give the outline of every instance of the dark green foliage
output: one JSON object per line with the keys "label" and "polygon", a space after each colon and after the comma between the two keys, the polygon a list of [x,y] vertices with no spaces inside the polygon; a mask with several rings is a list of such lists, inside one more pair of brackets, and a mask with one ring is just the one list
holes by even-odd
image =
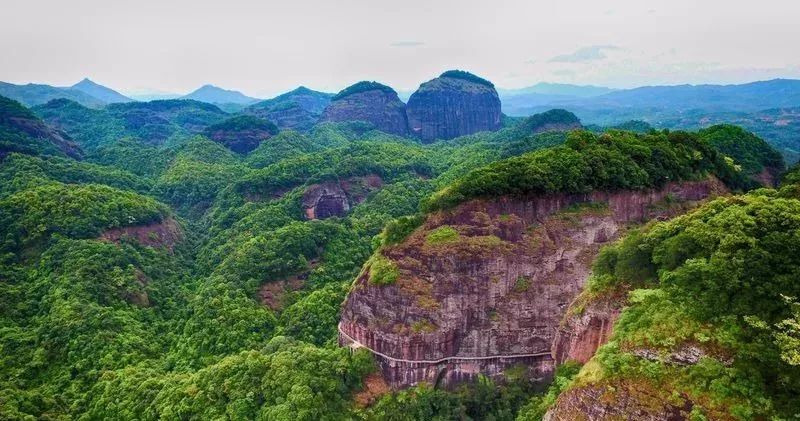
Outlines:
{"label": "dark green foliage", "polygon": [[389,245],[396,244],[401,242],[424,222],[424,215],[414,215],[412,216],[405,216],[392,221],[387,224],[383,232],[383,245]]}
{"label": "dark green foliage", "polygon": [[580,370],[581,366],[573,361],[569,361],[562,365],[556,367],[554,378],[550,386],[545,394],[536,396],[521,408],[516,418],[517,421],[538,421],[542,420],[545,414],[552,404],[554,404],[560,393],[567,388],[570,383]]}
{"label": "dark green foliage", "polygon": [[441,74],[440,77],[444,77],[464,80],[493,88],[495,87],[492,83],[469,72],[461,70],[449,70]]}
{"label": "dark green foliage", "polygon": [[245,160],[246,164],[253,168],[262,168],[278,162],[285,159],[296,158],[302,155],[316,151],[318,147],[312,143],[311,139],[298,132],[288,130],[280,133],[267,141],[261,142],[257,148],[248,154]]}
{"label": "dark green foliage", "polygon": [[785,165],[781,154],[766,142],[753,134],[737,126],[729,125],[716,125],[699,131],[698,135],[705,141],[709,143],[726,156],[733,158],[734,162],[742,167],[745,174],[754,178],[766,169],[776,175],[784,170]]}
{"label": "dark green foliage", "polygon": [[89,159],[97,163],[117,167],[138,175],[152,178],[161,175],[167,168],[176,155],[176,151],[172,149],[163,149],[132,138],[123,138],[109,144],[103,145],[96,150]]}
{"label": "dark green foliage", "polygon": [[360,81],[344,89],[332,97],[332,101],[336,101],[355,94],[374,90],[378,90],[390,94],[396,95],[396,92],[390,87],[374,81]]}
{"label": "dark green foliage", "polygon": [[230,116],[214,105],[190,100],[166,100],[143,102],[116,103],[99,110],[89,109],[71,101],[60,99],[50,102],[35,109],[48,123],[64,129],[74,137],[77,143],[91,155],[101,148],[127,137],[134,138],[142,143],[150,145],[176,145],[203,131],[206,127],[224,120]]}
{"label": "dark green foliage", "polygon": [[421,385],[385,396],[364,413],[364,418],[371,420],[395,420],[399,421],[426,420],[456,420],[460,419],[491,420],[513,420],[517,411],[525,402],[533,391],[531,385],[521,379],[511,377],[507,379],[507,384],[500,386],[485,377],[480,377],[475,384],[465,385],[453,392],[448,392],[425,385]]}
{"label": "dark green foliage", "polygon": [[217,131],[228,131],[261,130],[269,132],[274,134],[278,132],[278,128],[271,122],[249,115],[239,115],[209,126],[205,130],[206,135]]}
{"label": "dark green foliage", "polygon": [[421,147],[414,147],[407,144],[388,142],[356,142],[340,148],[330,149],[285,160],[260,170],[254,171],[236,183],[234,187],[241,194],[265,197],[286,189],[290,189],[305,183],[311,183],[352,176],[362,176],[373,174],[389,179],[410,173],[429,175],[432,171]]}
{"label": "dark green foliage", "polygon": [[744,180],[722,158],[716,151],[692,134],[683,132],[661,133],[638,135],[626,132],[615,132],[599,135],[588,132],[572,132],[565,146],[551,148],[498,162],[472,172],[433,196],[426,206],[428,210],[446,208],[476,197],[562,192],[569,193],[585,193],[595,189],[604,190],[641,189],[661,186],[670,181],[701,178],[713,173],[735,188],[744,185]]}
{"label": "dark green foliage", "polygon": [[197,136],[175,149],[175,158],[157,180],[154,187],[154,193],[184,213],[200,214],[206,210],[217,196],[231,181],[242,176],[248,170],[239,163],[239,158],[229,150],[218,144],[202,137]]}
{"label": "dark green foliage", "polygon": [[79,159],[82,155],[81,151],[66,134],[58,132],[47,126],[29,110],[19,103],[6,97],[0,96],[0,158],[10,153],[17,152],[32,155],[43,155],[68,156]]}
{"label": "dark green foliage", "polygon": [[144,224],[161,220],[169,213],[168,209],[151,198],[97,184],[71,185],[54,182],[18,192],[0,200],[0,228],[5,245],[3,249],[7,250],[26,245],[54,234],[59,234],[77,238],[85,238],[97,236],[105,229],[130,225]]}
{"label": "dark green foliage", "polygon": [[363,352],[351,356],[345,349],[324,349],[282,337],[274,337],[263,349],[234,354],[212,365],[188,375],[163,373],[138,367],[107,373],[98,384],[92,396],[89,416],[100,419],[128,414],[133,417],[144,419],[183,418],[212,419],[216,418],[255,419],[338,420],[348,417],[348,401],[344,398],[360,384],[360,378],[372,368],[370,358]]}
{"label": "dark green foliage", "polygon": [[107,144],[127,135],[123,122],[113,116],[105,110],[101,109],[88,108],[76,102],[66,99],[56,99],[35,107],[32,110],[43,119],[68,132],[83,149],[91,153],[99,147]]}
{"label": "dark green foliage", "polygon": [[287,308],[281,313],[280,324],[280,334],[288,336],[320,346],[335,340],[338,334],[336,327],[339,320],[341,304],[345,300],[348,289],[342,285],[330,284],[305,296]]}
{"label": "dark green foliage", "polygon": [[[724,172],[713,165],[714,150],[695,143],[694,135],[657,133],[644,138],[621,132],[598,138],[576,133],[567,143],[565,133],[530,134],[521,125],[429,145],[380,133],[364,123],[321,123],[304,134],[286,131],[264,141],[245,158],[195,134],[230,117],[215,107],[190,101],[167,101],[109,106],[106,110],[90,110],[64,100],[36,108],[36,112],[71,132],[89,149],[88,160],[105,166],[63,159],[10,155],[0,164],[0,220],[3,245],[0,278],[0,418],[65,419],[135,418],[140,419],[512,419],[533,393],[532,386],[509,371],[508,381],[500,385],[485,380],[452,392],[421,387],[385,396],[371,408],[356,409],[351,400],[365,374],[375,369],[367,352],[350,353],[336,344],[339,311],[353,280],[379,246],[401,241],[422,222],[419,203],[439,188],[463,189],[464,176],[477,168],[475,182],[486,183],[487,168],[515,171],[503,158],[542,164],[531,177],[554,177],[545,187],[585,190],[581,183],[592,177],[602,180],[595,188],[641,186],[714,173],[735,185],[736,171]],[[179,215],[184,238],[172,248],[142,245],[124,236],[118,245],[94,239],[105,229],[161,221],[173,212],[155,198],[169,204]],[[301,204],[305,188],[322,180],[347,184],[358,197],[347,216],[307,222]],[[646,286],[656,282],[653,269],[628,270],[650,251],[634,238],[606,253],[594,270],[606,273],[610,287],[616,278]],[[265,284],[299,279],[302,285],[286,289],[275,312],[260,302],[260,288]],[[793,332],[790,312],[780,314],[781,327],[767,333],[791,357]],[[380,176],[380,188],[370,192],[351,177]],[[494,196],[506,191],[489,183],[481,193]],[[538,411],[554,392],[529,404]],[[593,171],[573,175],[575,167]],[[520,155],[555,145],[552,150]]]}
{"label": "dark green foliage", "polygon": [[564,126],[575,126],[580,127],[580,120],[572,113],[566,110],[560,109],[553,109],[548,111],[531,116],[521,121],[517,127],[523,131],[534,132],[541,130],[549,125]]}
{"label": "dark green foliage", "polygon": [[630,131],[640,133],[647,133],[654,129],[652,125],[644,121],[638,120],[631,120],[617,125],[612,127],[612,129],[619,130]]}
{"label": "dark green foliage", "polygon": [[[800,383],[800,369],[795,348],[797,307],[792,298],[800,295],[800,264],[795,257],[800,250],[800,200],[777,197],[774,192],[758,191],[747,195],[719,198],[691,213],[668,222],[655,224],[602,252],[595,264],[589,290],[596,294],[609,289],[651,288],[632,292],[631,304],[615,327],[613,342],[597,354],[605,376],[645,376],[656,382],[667,382],[699,396],[710,394],[712,401],[705,409],[713,409],[719,405],[740,419],[789,416],[797,411],[796,391]],[[685,343],[699,343],[702,347],[731,357],[732,365],[713,358],[677,371],[667,366],[658,366],[632,357],[621,349],[643,346],[659,349],[672,349]]]}
{"label": "dark green foliage", "polygon": [[272,232],[256,236],[240,245],[222,261],[216,272],[225,274],[230,279],[235,279],[238,285],[250,294],[254,294],[256,287],[266,282],[279,280],[308,268],[309,261],[317,257],[320,248],[337,227],[326,222],[301,222],[295,221]]}
{"label": "dark green foliage", "polygon": [[228,119],[222,122],[207,127],[203,133],[208,138],[223,145],[227,148],[239,154],[246,154],[257,148],[260,143],[278,133],[278,128],[271,122],[249,115],[240,115]]}
{"label": "dark green foliage", "polygon": [[785,173],[781,181],[781,185],[800,184],[800,164],[796,164]]}
{"label": "dark green foliage", "polygon": [[0,96],[0,115],[4,120],[13,118],[26,119],[35,119],[36,117],[33,113],[18,102],[4,96]]}
{"label": "dark green foliage", "polygon": [[650,250],[643,241],[641,232],[637,230],[632,230],[621,240],[615,244],[604,247],[595,259],[593,266],[593,275],[589,290],[596,292],[613,288],[620,285],[630,288],[637,288],[650,286],[657,279],[656,268],[651,261]]}
{"label": "dark green foliage", "polygon": [[657,244],[652,249],[652,261],[657,266],[662,283],[673,295],[704,304],[697,307],[704,317],[710,318],[719,313],[720,308],[726,309],[726,313],[740,316],[755,315],[771,324],[791,315],[786,303],[778,298],[782,295],[793,297],[800,296],[800,285],[796,281],[800,275],[800,263],[793,258],[800,249],[800,202],[793,199],[770,198],[763,196],[745,196],[734,198],[716,200],[687,217],[679,218],[671,225],[659,226],[649,233],[648,240]]}
{"label": "dark green foliage", "polygon": [[124,190],[132,190],[141,193],[148,193],[152,185],[149,181],[117,168],[80,162],[69,159],[54,157],[35,157],[19,154],[12,154],[5,158],[0,169],[0,178],[6,181],[0,186],[0,197],[37,185],[47,183],[52,180],[68,184],[74,184],[93,183],[104,184]]}

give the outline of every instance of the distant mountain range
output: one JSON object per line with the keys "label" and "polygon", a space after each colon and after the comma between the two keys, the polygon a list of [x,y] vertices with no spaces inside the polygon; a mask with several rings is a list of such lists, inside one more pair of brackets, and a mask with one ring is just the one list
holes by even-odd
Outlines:
{"label": "distant mountain range", "polygon": [[22,85],[0,82],[0,95],[13,99],[29,107],[43,104],[55,99],[69,99],[88,107],[97,108],[112,103],[132,102],[133,100],[111,89],[96,83],[88,79],[84,79],[75,85],[68,87],[57,87],[41,84],[30,84]]}
{"label": "distant mountain range", "polygon": [[330,102],[334,94],[315,91],[302,86],[293,90],[270,99],[258,102],[245,108],[242,112],[246,114],[253,115],[271,121],[281,129],[308,130],[317,122],[322,112]]}
{"label": "distant mountain range", "polygon": [[535,85],[528,87],[516,89],[498,89],[498,93],[501,97],[510,97],[534,94],[552,96],[570,97],[587,98],[607,94],[615,91],[615,89],[604,87],[588,85],[579,85],[563,84],[542,82]]}
{"label": "distant mountain range", "polygon": [[699,109],[711,112],[751,112],[767,109],[800,106],[800,80],[775,79],[736,85],[697,85],[649,86],[623,90],[618,90],[598,95],[555,95],[539,93],[508,95],[504,96],[504,113],[513,116],[525,116],[548,109],[557,107],[570,109],[578,114],[582,121],[601,124],[606,117],[623,113],[633,118],[644,114],[685,112]]}
{"label": "distant mountain range", "polygon": [[257,103],[259,99],[247,96],[237,91],[224,89],[211,85],[205,85],[186,95],[159,93],[126,96],[112,89],[86,78],[69,87],[58,87],[42,84],[34,84],[18,85],[4,82],[0,82],[0,95],[13,99],[27,106],[35,106],[44,104],[54,99],[68,99],[90,108],[99,108],[108,104],[130,102],[138,100],[190,99],[222,106],[229,105],[232,111],[237,111],[245,106]]}
{"label": "distant mountain range", "polygon": [[84,79],[71,87],[71,89],[80,91],[85,93],[106,103],[118,103],[131,102],[134,100],[125,96],[114,90],[102,85],[96,83],[85,77]]}
{"label": "distant mountain range", "polygon": [[105,102],[86,93],[77,89],[53,87],[49,85],[35,84],[18,85],[2,82],[0,82],[0,95],[17,101],[28,107],[43,104],[54,99],[65,98],[82,104],[88,107],[96,108],[105,105]]}
{"label": "distant mountain range", "polygon": [[[661,121],[669,120],[692,111],[692,115],[707,113],[742,112],[750,113],[759,111],[800,106],[800,80],[776,79],[736,85],[695,85],[653,86],[616,90],[606,87],[548,83],[541,83],[521,89],[499,89],[503,113],[510,116],[527,116],[554,108],[564,108],[573,112],[586,124],[613,125],[630,119],[642,119],[658,127]],[[85,78],[71,87],[57,87],[41,84],[17,85],[0,81],[0,95],[16,100],[27,106],[37,106],[59,98],[69,99],[90,108],[99,108],[112,103],[130,102],[136,100],[171,99],[190,99],[213,104],[230,113],[240,112],[278,120],[274,122],[283,128],[308,128],[329,102],[332,95],[302,87],[265,101],[234,91],[211,85],[205,85],[184,96],[160,92],[130,97]],[[402,100],[407,100],[409,92],[397,93]]]}
{"label": "distant mountain range", "polygon": [[184,96],[180,99],[190,99],[215,104],[228,104],[247,105],[255,103],[259,101],[259,99],[247,96],[238,91],[232,90],[228,90],[207,84]]}

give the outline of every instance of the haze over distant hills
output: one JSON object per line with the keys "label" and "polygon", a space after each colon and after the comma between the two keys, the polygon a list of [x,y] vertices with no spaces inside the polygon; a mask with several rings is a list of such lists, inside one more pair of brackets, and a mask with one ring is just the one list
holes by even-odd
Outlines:
{"label": "haze over distant hills", "polygon": [[120,103],[133,101],[132,99],[127,97],[112,89],[94,82],[87,78],[84,79],[71,87],[71,88],[85,93],[106,103]]}
{"label": "haze over distant hills", "polygon": [[274,123],[281,129],[308,130],[318,121],[323,111],[330,102],[334,94],[315,91],[301,86],[291,91],[280,95],[273,98],[258,102],[247,107],[242,111],[246,114],[257,116],[268,120]]}
{"label": "haze over distant hills", "polygon": [[191,99],[216,104],[234,104],[247,105],[257,102],[259,99],[247,96],[238,91],[232,90],[227,90],[213,85],[207,84],[184,96],[180,99]]}
{"label": "haze over distant hills", "polygon": [[[290,419],[303,410],[309,419],[393,419],[396,393],[431,393],[460,406],[493,389],[496,412],[535,420],[525,399],[539,406],[539,386],[562,374],[559,363],[573,357],[611,367],[638,357],[645,368],[600,380],[647,385],[654,366],[660,379],[682,376],[638,400],[617,382],[599,403],[591,383],[564,390],[554,410],[567,405],[623,411],[678,396],[693,405],[718,399],[725,410],[740,401],[729,390],[755,391],[786,408],[796,404],[796,389],[751,381],[786,369],[779,344],[740,316],[755,312],[774,326],[797,305],[783,302],[781,294],[800,295],[795,252],[800,246],[800,186],[794,184],[745,196],[729,196],[748,189],[776,186],[786,166],[779,150],[800,150],[800,136],[791,137],[800,114],[782,110],[744,119],[742,125],[774,119],[772,144],[731,122],[738,111],[721,116],[719,125],[692,131],[671,130],[680,124],[708,124],[711,111],[682,109],[682,104],[721,107],[747,100],[759,105],[793,102],[795,85],[777,81],[758,87],[776,98],[759,97],[749,87],[689,88],[695,97],[669,86],[647,98],[648,89],[603,93],[602,88],[538,85],[508,98],[536,95],[565,102],[611,104],[595,109],[616,119],[637,111],[651,119],[679,116],[661,131],[641,120],[608,127],[586,126],[568,109],[555,109],[525,117],[504,116],[494,83],[463,70],[450,70],[420,85],[405,104],[390,85],[361,80],[333,95],[303,87],[231,113],[212,103],[189,99],[115,103],[90,108],[63,97],[30,108],[0,96],[0,320],[0,361],[0,413],[4,419],[117,419],[119,414],[181,414],[187,418],[210,419],[233,408],[240,419]],[[615,328],[647,343],[651,331],[667,331],[666,346],[689,340],[678,367],[649,359],[653,353],[619,355],[614,340],[598,351]],[[767,356],[726,376],[732,386],[709,398],[689,396],[728,369],[730,358],[752,358],[755,349]],[[686,316],[707,309],[743,308],[706,322],[674,318],[673,309],[685,305]],[[749,283],[759,307],[731,305],[723,291]],[[380,400],[355,408],[352,401],[370,377],[380,383]],[[109,101],[118,99],[114,91],[86,80],[65,92],[86,94],[79,87]],[[212,87],[201,100],[242,100],[243,94]],[[716,344],[701,350],[699,338],[718,338],[742,351],[716,353]],[[661,273],[680,283],[639,297]],[[720,243],[720,254],[686,255],[704,245]],[[678,220],[666,221],[719,195],[726,196]],[[679,295],[673,288],[699,286],[712,292]],[[305,399],[308,384],[328,389],[317,398]],[[763,337],[762,344],[729,340],[742,332],[744,338]],[[651,317],[660,324],[655,329],[630,317]],[[201,396],[187,411],[186,389]],[[460,408],[438,418],[464,419]],[[489,419],[493,413],[473,412],[469,419]],[[698,326],[699,335],[682,335],[686,326]],[[755,259],[738,258],[743,243]],[[433,418],[428,408],[408,420]],[[703,337],[713,321],[721,333]],[[424,344],[406,356],[405,344]],[[666,264],[689,262],[672,273]],[[746,411],[757,413],[765,397]],[[353,343],[357,351],[331,346]],[[293,400],[289,386],[304,393]],[[276,413],[277,401],[291,402]]]}
{"label": "haze over distant hills", "polygon": [[[633,120],[641,120],[657,128],[693,129],[706,127],[714,122],[734,121],[768,139],[781,149],[789,161],[794,162],[800,155],[795,145],[800,134],[800,121],[797,110],[800,105],[800,80],[775,79],[735,85],[695,85],[647,86],[630,89],[614,89],[600,86],[551,83],[544,82],[520,89],[498,89],[503,114],[512,117],[524,117],[555,108],[566,109],[576,114],[586,125],[614,126]],[[0,94],[28,106],[42,105],[54,99],[65,98],[90,108],[101,108],[109,104],[139,100],[190,99],[213,104],[228,113],[244,113],[268,120],[282,129],[308,130],[317,123],[333,95],[301,87],[267,100],[260,100],[237,91],[210,85],[205,85],[186,95],[154,91],[149,93],[125,96],[110,88],[86,79],[70,87],[58,87],[40,84],[19,85],[0,82]],[[398,98],[407,103],[411,92],[398,92]]]}
{"label": "haze over distant hills", "polygon": [[[551,108],[555,105],[563,107],[592,111],[621,109],[662,110],[679,110],[704,109],[710,111],[743,111],[748,112],[774,108],[798,106],[800,102],[800,80],[782,79],[775,79],[736,85],[715,85],[709,84],[697,85],[650,86],[614,91],[598,95],[586,95],[580,98],[576,95],[552,96],[535,96],[523,95],[506,97],[509,103],[504,105],[504,112],[509,115],[518,116],[529,115],[543,108]],[[584,114],[583,118],[593,118]]]}
{"label": "haze over distant hills", "polygon": [[140,101],[165,100],[181,98],[181,94],[157,90],[143,89],[138,89],[127,93],[127,96],[135,100]]}
{"label": "haze over distant hills", "polygon": [[[650,86],[618,90],[601,86],[565,84],[541,82],[525,88],[511,89],[498,88],[504,114],[511,116],[525,116],[555,107],[574,109],[584,121],[593,122],[599,114],[629,109],[651,110],[680,110],[701,109],[717,112],[750,112],[776,108],[800,106],[800,80],[784,79],[776,79],[735,85],[692,85]],[[28,106],[39,105],[58,98],[66,98],[90,107],[97,107],[112,103],[160,99],[191,99],[214,104],[235,106],[236,110],[262,102],[258,107],[264,109],[294,98],[305,98],[299,101],[312,112],[318,114],[327,104],[326,98],[331,95],[301,87],[265,101],[248,96],[238,91],[207,84],[186,95],[156,91],[126,96],[113,89],[94,82],[87,78],[70,87],[58,87],[41,84],[30,84],[22,85],[0,82],[0,95],[15,99]],[[406,103],[412,92],[398,91],[399,98]]]}
{"label": "haze over distant hills", "polygon": [[550,95],[557,96],[584,97],[593,97],[609,93],[615,91],[615,89],[605,87],[589,85],[579,85],[541,82],[531,86],[517,89],[498,89],[498,92],[501,97],[509,97],[530,94]]}
{"label": "haze over distant hills", "polygon": [[42,84],[28,84],[22,85],[0,82],[0,95],[13,99],[27,106],[41,105],[54,99],[64,98],[72,100],[89,107],[99,107],[111,103],[129,102],[134,100],[86,78],[71,87],[58,87]]}
{"label": "haze over distant hills", "polygon": [[69,99],[89,107],[99,107],[105,104],[103,101],[81,91],[76,89],[54,87],[49,85],[35,84],[18,85],[4,82],[0,82],[0,95],[13,99],[27,106],[33,106],[43,104],[51,100],[60,98]]}

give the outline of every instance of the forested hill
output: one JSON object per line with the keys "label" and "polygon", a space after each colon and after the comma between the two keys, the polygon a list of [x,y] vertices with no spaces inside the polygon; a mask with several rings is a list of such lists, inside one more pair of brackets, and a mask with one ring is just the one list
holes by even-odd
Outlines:
{"label": "forested hill", "polygon": [[[423,387],[391,394],[374,388],[375,364],[370,353],[340,348],[336,342],[340,306],[361,268],[378,247],[383,228],[399,218],[419,214],[421,203],[444,208],[467,198],[558,188],[583,190],[657,186],[669,177],[698,177],[713,172],[737,191],[759,186],[761,171],[783,172],[782,162],[762,139],[730,128],[698,133],[655,131],[645,135],[616,131],[598,135],[582,131],[566,133],[579,124],[575,116],[562,111],[512,122],[496,132],[481,132],[429,144],[410,138],[386,134],[363,122],[330,122],[309,126],[306,131],[280,130],[256,118],[238,119],[214,105],[188,100],[116,104],[96,110],[62,98],[30,109],[10,100],[0,111],[0,141],[5,148],[0,169],[0,419],[435,419],[513,419],[524,405],[537,406],[544,398],[525,382],[479,382],[451,392]],[[792,275],[790,257],[795,240],[770,219],[758,236],[770,250],[787,244],[775,262],[760,252],[735,267],[766,271],[758,280],[775,288],[754,289],[753,314],[735,307],[730,316],[756,315],[768,328],[745,331],[759,337],[768,353],[749,371],[717,371],[736,380],[759,374],[770,387],[762,390],[771,412],[741,412],[742,416],[785,415],[792,404],[781,395],[797,381],[789,367],[796,359],[790,309],[776,298]],[[47,136],[31,135],[16,123],[32,121],[46,133],[64,133],[80,151],[80,162]],[[791,207],[797,202],[789,186],[780,192],[761,190],[739,201],[773,201]],[[221,133],[259,132],[245,149],[232,151],[230,137],[206,138]],[[714,225],[707,212],[685,223]],[[730,197],[712,205],[721,212],[729,204],[745,205]],[[668,250],[681,250],[683,243],[658,237]],[[542,177],[510,178],[524,167]],[[782,359],[787,361],[771,371],[757,371]],[[675,270],[678,259],[655,263]],[[706,249],[685,248],[699,259]],[[640,171],[643,162],[664,164]],[[688,276],[675,285],[689,285]],[[787,338],[773,346],[772,338]],[[742,351],[742,359],[757,354]]]}

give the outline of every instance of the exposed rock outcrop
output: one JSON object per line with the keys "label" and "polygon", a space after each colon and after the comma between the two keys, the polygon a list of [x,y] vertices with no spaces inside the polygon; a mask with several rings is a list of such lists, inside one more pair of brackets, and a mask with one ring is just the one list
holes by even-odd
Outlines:
{"label": "exposed rock outcrop", "polygon": [[302,202],[306,217],[310,220],[317,219],[324,219],[335,216],[341,217],[346,215],[350,208],[349,201],[346,194],[340,185],[334,182],[327,182],[327,183],[312,185],[304,193]]}
{"label": "exposed rock outcrop", "polygon": [[408,102],[407,108],[409,127],[411,133],[426,143],[438,139],[449,139],[482,131],[495,131],[501,128],[501,106],[499,97],[493,84],[469,73],[460,71],[447,71],[437,78],[422,84],[417,91],[412,94]]}
{"label": "exposed rock outcrop", "polygon": [[210,126],[204,131],[204,135],[210,139],[218,143],[239,154],[246,154],[258,147],[261,142],[266,140],[278,133],[277,127],[269,121],[263,120],[256,117],[246,115],[234,117],[217,124]]}
{"label": "exposed rock outcrop", "polygon": [[17,130],[35,139],[39,139],[50,143],[66,155],[76,159],[81,159],[83,154],[81,150],[71,138],[65,133],[59,130],[53,128],[45,124],[40,120],[36,119],[14,118],[13,117],[8,119],[7,123],[12,126]]}
{"label": "exposed rock outcrop", "polygon": [[48,125],[19,103],[8,98],[0,96],[0,138],[0,159],[12,152],[34,153],[33,149],[46,153],[61,153],[79,160],[82,156],[82,151],[67,134]]}
{"label": "exposed rock outcrop", "polygon": [[302,205],[307,219],[324,219],[335,216],[341,217],[346,215],[351,207],[363,202],[371,191],[378,189],[383,185],[382,179],[375,174],[363,177],[353,177],[335,182],[326,182],[309,186],[303,194]]}
{"label": "exposed rock outcrop", "polygon": [[[469,201],[452,210],[430,214],[425,223],[400,244],[385,248],[367,264],[355,283],[344,305],[340,325],[340,342],[373,349],[388,384],[397,388],[424,382],[447,386],[471,379],[480,373],[499,379],[506,368],[522,362],[533,379],[545,379],[551,376],[555,363],[554,352],[567,355],[580,353],[566,344],[560,352],[555,346],[558,329],[568,306],[583,288],[590,272],[590,265],[601,245],[617,238],[628,224],[676,213],[678,208],[726,190],[717,179],[696,182],[674,183],[658,190],[633,192],[540,195],[535,197]],[[396,281],[387,285],[376,285],[373,280],[379,270],[396,272]],[[565,340],[565,344],[591,342],[591,354],[606,335],[601,328],[597,339],[584,334],[583,339]],[[587,326],[598,324],[589,320]]]}
{"label": "exposed rock outcrop", "polygon": [[555,336],[552,352],[557,365],[569,360],[577,361],[584,365],[595,353],[599,347],[607,342],[611,335],[612,328],[617,319],[626,300],[625,294],[610,294],[581,305],[582,309],[576,309],[575,302],[571,305]]}
{"label": "exposed rock outcrop", "polygon": [[104,232],[99,236],[100,240],[118,243],[124,239],[132,240],[142,245],[159,248],[160,247],[165,247],[172,252],[174,245],[183,240],[183,232],[176,220],[172,218],[168,218],[160,222],[144,225],[129,226],[111,229]]}
{"label": "exposed rock outcrop", "polygon": [[402,136],[408,134],[408,122],[406,116],[406,106],[399,98],[396,92],[389,87],[375,82],[360,82],[345,89],[333,97],[332,102],[325,108],[320,121],[331,121],[335,122],[348,121],[365,121],[373,124],[377,129],[388,133]]}
{"label": "exposed rock outcrop", "polygon": [[308,274],[305,274],[284,280],[269,282],[262,285],[259,290],[258,295],[261,303],[272,310],[277,311],[283,308],[286,295],[290,292],[300,290],[303,286]]}
{"label": "exposed rock outcrop", "polygon": [[684,396],[678,397],[672,396],[644,382],[630,383],[625,381],[608,384],[574,388],[566,391],[560,396],[556,403],[542,419],[546,421],[569,421],[584,420],[588,421],[613,420],[652,421],[676,421],[688,419],[693,407],[692,402]]}

